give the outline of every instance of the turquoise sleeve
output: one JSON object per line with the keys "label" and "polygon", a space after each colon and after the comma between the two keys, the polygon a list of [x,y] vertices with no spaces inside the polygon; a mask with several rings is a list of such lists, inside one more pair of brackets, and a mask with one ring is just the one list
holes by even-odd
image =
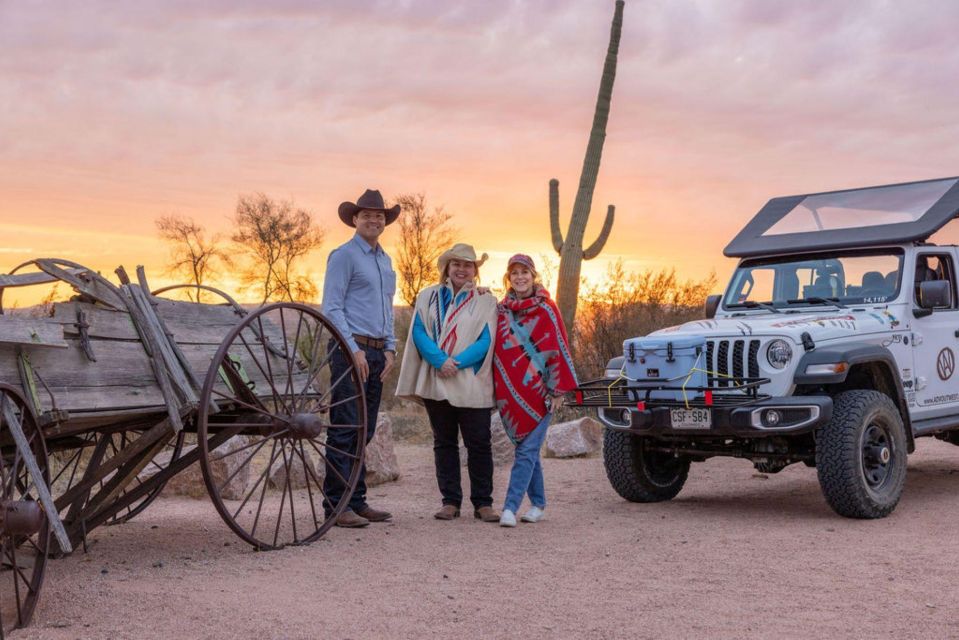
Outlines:
{"label": "turquoise sleeve", "polygon": [[470,367],[478,368],[485,359],[490,347],[491,339],[488,325],[487,325],[477,340],[471,345],[454,357],[458,364],[459,369]]}
{"label": "turquoise sleeve", "polygon": [[448,359],[448,355],[430,338],[418,314],[414,313],[414,318],[412,331],[414,343],[421,357],[432,366],[437,369],[441,368],[444,362]]}

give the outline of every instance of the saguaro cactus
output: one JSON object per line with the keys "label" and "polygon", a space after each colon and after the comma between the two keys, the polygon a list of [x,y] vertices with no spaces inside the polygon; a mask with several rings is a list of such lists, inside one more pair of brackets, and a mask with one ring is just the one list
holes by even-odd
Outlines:
{"label": "saguaro cactus", "polygon": [[583,249],[584,235],[589,216],[605,139],[621,33],[624,0],[616,0],[609,44],[578,190],[574,203],[569,227],[564,241],[560,226],[558,180],[552,179],[549,183],[549,198],[550,220],[553,246],[560,256],[560,263],[557,288],[557,303],[568,331],[572,331],[577,302],[582,260],[590,260],[598,255],[607,241],[613,224],[615,207],[609,204],[605,222],[598,238],[587,249]]}

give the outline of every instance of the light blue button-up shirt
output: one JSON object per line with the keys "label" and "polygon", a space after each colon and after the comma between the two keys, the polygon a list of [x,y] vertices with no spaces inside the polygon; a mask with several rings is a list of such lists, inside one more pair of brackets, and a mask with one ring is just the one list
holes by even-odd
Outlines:
{"label": "light blue button-up shirt", "polygon": [[351,335],[355,334],[386,340],[386,350],[396,351],[396,342],[394,331],[393,299],[396,288],[396,275],[393,270],[391,260],[378,243],[374,250],[360,235],[355,235],[352,239],[331,252],[328,259],[323,291],[322,306],[323,312],[346,338],[350,350],[355,353],[359,348]]}

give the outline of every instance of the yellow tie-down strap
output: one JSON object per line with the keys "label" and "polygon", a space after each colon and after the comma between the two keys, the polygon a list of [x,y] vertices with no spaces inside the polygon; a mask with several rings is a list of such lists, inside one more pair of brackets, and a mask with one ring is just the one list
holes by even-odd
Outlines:
{"label": "yellow tie-down strap", "polygon": [[[686,409],[690,408],[688,397],[686,391],[686,387],[690,379],[695,372],[701,372],[706,374],[707,376],[733,379],[732,383],[735,389],[743,385],[734,379],[734,376],[704,369],[698,367],[703,354],[700,353],[693,365],[687,373],[673,378],[667,379],[666,382],[673,382],[682,379],[683,382],[681,386],[684,404]],[[619,381],[624,380],[628,382],[640,382],[640,379],[631,378],[625,374],[625,365],[621,368],[619,376],[615,379],[607,386],[608,402],[608,406],[612,408],[612,389]]]}

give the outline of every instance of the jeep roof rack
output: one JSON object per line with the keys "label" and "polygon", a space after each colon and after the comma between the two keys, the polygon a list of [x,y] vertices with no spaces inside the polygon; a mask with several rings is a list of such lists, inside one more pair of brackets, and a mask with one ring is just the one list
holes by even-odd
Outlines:
{"label": "jeep roof rack", "polygon": [[843,248],[858,248],[918,241],[924,241],[959,214],[959,176],[921,181],[774,198],[769,201],[724,249],[724,255],[731,257],[748,257],[780,253],[790,253]]}

